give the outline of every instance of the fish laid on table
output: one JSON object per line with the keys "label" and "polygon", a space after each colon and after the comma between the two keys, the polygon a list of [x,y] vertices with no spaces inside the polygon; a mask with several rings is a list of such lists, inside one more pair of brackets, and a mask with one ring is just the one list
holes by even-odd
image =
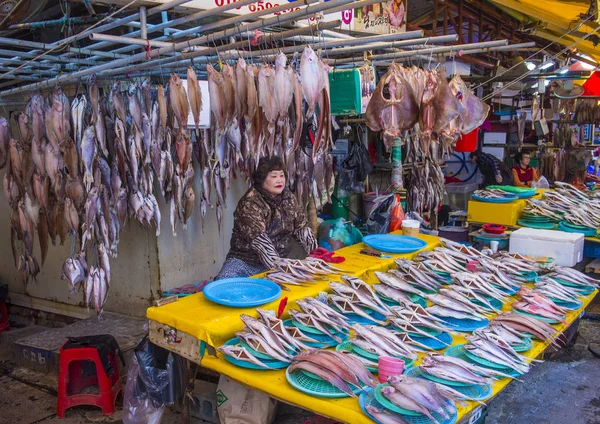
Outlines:
{"label": "fish laid on table", "polygon": [[365,350],[379,356],[403,357],[415,360],[417,356],[414,350],[408,345],[403,342],[396,334],[389,330],[387,330],[383,327],[354,325],[352,328],[355,334],[354,338],[350,339],[352,343]]}
{"label": "fish laid on table", "polygon": [[391,386],[382,388],[382,394],[391,402],[401,408],[416,412],[426,416],[434,422],[439,423],[433,416],[432,412],[439,414],[443,419],[447,419],[456,412],[456,404],[448,398],[448,396],[441,392],[435,384],[426,380],[408,377],[401,375],[389,377],[388,381]]}
{"label": "fish laid on table", "polygon": [[385,315],[389,312],[388,308],[372,290],[368,285],[368,291],[365,289],[358,290],[345,284],[337,282],[330,282],[329,286],[335,294],[345,299],[356,306],[366,307]]}
{"label": "fish laid on table", "polygon": [[241,346],[225,345],[217,348],[218,351],[224,354],[232,357],[238,360],[248,362],[263,368],[272,369],[272,368],[262,362],[252,354],[245,348]]}
{"label": "fish laid on table", "polygon": [[307,327],[310,327],[320,331],[321,332],[337,342],[337,343],[341,343],[342,339],[332,330],[328,323],[322,321],[320,318],[307,313],[304,313],[294,309],[292,309],[288,312],[293,320]]}
{"label": "fish laid on table", "polygon": [[317,350],[301,354],[294,357],[294,361],[287,371],[290,372],[300,369],[310,372],[325,380],[352,397],[356,397],[349,385],[353,385],[357,387],[368,386],[375,387],[376,379],[359,360],[352,356],[344,353],[335,351]]}
{"label": "fish laid on table", "polygon": [[490,384],[491,380],[474,373],[469,369],[465,367],[449,361],[445,361],[446,356],[442,355],[428,354],[423,359],[420,368],[423,372],[432,376],[451,381],[469,384],[478,385]]}

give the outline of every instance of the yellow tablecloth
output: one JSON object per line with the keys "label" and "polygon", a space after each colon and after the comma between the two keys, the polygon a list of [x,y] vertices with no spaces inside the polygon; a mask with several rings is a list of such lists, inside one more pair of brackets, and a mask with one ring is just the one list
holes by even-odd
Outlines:
{"label": "yellow tablecloth", "polygon": [[[217,347],[222,345],[238,331],[242,330],[243,324],[239,317],[241,313],[257,317],[256,308],[231,308],[216,304],[206,299],[201,292],[181,299],[176,302],[160,307],[151,307],[147,309],[147,318],[189,334],[211,346]],[[373,271],[386,271],[394,264],[394,260],[401,257],[412,259],[417,253],[397,255],[390,254],[391,258],[381,258],[360,254],[360,250],[367,247],[363,242],[341,249],[335,253],[346,258],[344,262],[336,265],[347,274],[362,277],[368,282],[374,282]],[[288,301],[286,311],[295,307],[296,300],[317,296],[320,292],[328,290],[329,281],[341,279],[337,274],[325,281],[319,281],[307,287],[290,287],[291,291],[283,291],[281,298],[287,297]],[[422,250],[430,250],[439,245],[438,237],[422,235],[418,236],[429,244]],[[281,299],[260,306],[265,309],[277,310]]]}
{"label": "yellow tablecloth", "polygon": [[[264,371],[244,369],[231,364],[221,357],[206,356],[202,361],[201,365],[225,375],[248,386],[256,388],[267,393],[271,396],[285,402],[343,422],[357,424],[373,422],[361,411],[358,400],[352,398],[330,399],[311,396],[298,391],[286,381],[285,370],[269,371]],[[597,293],[598,290],[582,299],[584,305],[578,310],[570,312],[567,316],[567,322],[570,324],[582,315],[583,311]],[[522,354],[532,358],[538,357],[549,345],[538,341],[534,341],[532,349]],[[473,402],[468,402],[466,406],[459,406],[457,422],[480,404]],[[492,397],[497,395],[512,379],[502,379],[494,382]],[[453,337],[453,345],[466,343],[465,337],[456,333]],[[561,324],[554,326],[563,332],[569,325]],[[503,311],[510,311],[510,304],[504,304]],[[423,354],[419,354],[420,358],[415,364],[419,364]]]}
{"label": "yellow tablecloth", "polygon": [[[218,358],[207,354],[201,361],[202,366],[225,375],[248,386],[258,389],[277,399],[343,422],[360,424],[372,422],[361,410],[357,399],[350,398],[332,399],[310,396],[295,389],[286,381],[285,370],[269,371],[252,370],[238,367],[228,362],[219,354]],[[147,310],[148,319],[171,326],[213,346],[220,346],[244,326],[238,316],[242,313],[257,316],[255,308],[240,309],[221,306],[210,302],[200,293],[181,299],[176,302],[160,307],[152,307]],[[394,265],[394,259],[401,257],[411,259],[418,253],[398,255],[383,259],[364,255],[358,252],[367,246],[360,242],[359,244],[338,250],[338,254],[345,257],[346,261],[338,265],[348,274],[359,276],[370,284],[377,282],[374,271],[386,271]],[[290,292],[283,292],[283,296],[288,296],[288,309],[295,307],[295,301],[308,296],[315,296],[320,292],[328,289],[328,281],[322,281],[308,287],[293,287]],[[578,318],[597,292],[585,297],[581,309],[568,313],[567,318],[569,325]],[[541,354],[548,345],[535,340],[532,349],[524,354],[529,357],[534,358]],[[458,407],[458,421],[479,404],[470,401],[465,407]],[[437,237],[422,235],[418,236],[429,244],[424,250],[430,250],[439,245]],[[496,395],[512,380],[503,379],[494,383],[492,396]],[[467,342],[462,335],[455,333],[453,337],[453,346]],[[278,300],[262,306],[266,309],[276,309],[279,304]],[[569,326],[564,324],[554,326],[562,332]],[[503,311],[511,310],[510,304],[504,304]],[[339,279],[338,275],[331,279]]]}

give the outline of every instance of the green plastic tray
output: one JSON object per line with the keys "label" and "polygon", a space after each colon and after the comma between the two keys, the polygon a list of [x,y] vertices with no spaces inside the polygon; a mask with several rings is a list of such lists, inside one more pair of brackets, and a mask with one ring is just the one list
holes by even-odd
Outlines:
{"label": "green plastic tray", "polygon": [[525,338],[524,340],[523,338],[523,343],[518,345],[512,346],[513,350],[514,350],[519,353],[528,351],[529,350],[533,347],[533,342],[531,338]]}
{"label": "green plastic tray", "polygon": [[[351,353],[355,355],[363,358],[368,360],[372,360],[369,358],[365,357],[354,350],[354,346],[351,342],[347,341],[345,342],[340,344],[335,347],[336,351],[347,352]],[[365,365],[366,368],[371,372],[375,373],[379,372],[377,367],[372,367]]]}
{"label": "green plastic tray", "polygon": [[[330,398],[338,398],[349,397],[349,395],[324,380],[305,372],[302,370],[297,370],[293,372],[289,372],[289,367],[286,371],[286,379],[292,386],[298,390],[311,395],[316,396]],[[351,385],[349,385],[355,395],[362,391],[362,388]]]}
{"label": "green plastic tray", "polygon": [[557,305],[561,307],[565,308],[569,310],[575,310],[581,308],[583,304],[583,302],[579,300],[570,301],[570,302],[565,301],[549,297],[550,301],[551,300]]}
{"label": "green plastic tray", "polygon": [[[349,342],[352,346],[352,350],[359,355],[367,359],[374,360],[379,360],[379,355],[374,354],[367,351],[355,345],[350,342]],[[414,364],[414,360],[400,356],[396,356],[394,357],[403,360],[405,364],[405,367],[410,367]]]}
{"label": "green plastic tray", "polygon": [[[499,370],[506,369],[510,369],[512,370],[512,368],[508,368],[503,365],[490,361],[473,354],[465,349],[463,347],[463,351],[465,355],[473,361],[487,368],[488,368]],[[514,371],[516,372],[516,370],[513,370]]]}

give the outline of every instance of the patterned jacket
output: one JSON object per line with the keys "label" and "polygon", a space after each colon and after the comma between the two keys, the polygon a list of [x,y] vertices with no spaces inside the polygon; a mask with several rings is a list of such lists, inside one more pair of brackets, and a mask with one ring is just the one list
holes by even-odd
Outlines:
{"label": "patterned jacket", "polygon": [[272,270],[276,258],[287,257],[291,249],[292,237],[296,238],[307,253],[317,248],[318,244],[308,224],[303,208],[299,205],[295,196],[286,188],[281,195],[274,196],[254,188],[250,188],[240,200],[234,214],[234,226],[227,258],[237,258],[251,264],[263,264]]}

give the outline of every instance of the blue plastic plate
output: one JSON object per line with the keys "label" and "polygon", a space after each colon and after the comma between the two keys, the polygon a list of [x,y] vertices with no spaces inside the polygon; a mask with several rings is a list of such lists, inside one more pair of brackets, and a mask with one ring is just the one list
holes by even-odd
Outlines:
{"label": "blue plastic plate", "polygon": [[281,288],[276,284],[268,280],[251,278],[230,278],[211,282],[204,288],[203,292],[206,298],[215,303],[231,307],[245,308],[246,307],[253,307],[265,304],[278,299],[281,295]]}
{"label": "blue plastic plate", "polygon": [[509,203],[519,199],[520,198],[516,195],[511,194],[507,193],[508,194],[505,194],[503,198],[486,198],[478,196],[474,194],[472,194],[472,198],[478,201],[492,203]]}
{"label": "blue plastic plate", "polygon": [[482,328],[489,326],[489,320],[487,319],[476,320],[472,319],[459,319],[434,315],[435,316],[443,320],[446,326],[456,331],[463,332],[471,332],[476,330]]}
{"label": "blue plastic plate", "polygon": [[419,250],[427,246],[427,242],[414,237],[392,234],[372,234],[364,237],[362,241],[370,247],[377,250],[389,253],[411,253]]}
{"label": "blue plastic plate", "polygon": [[[432,350],[439,350],[447,348],[452,342],[452,337],[448,332],[444,332],[434,338],[430,337],[416,336],[411,333],[411,337],[414,341],[422,344],[429,347]],[[441,343],[443,342],[448,344]]]}

